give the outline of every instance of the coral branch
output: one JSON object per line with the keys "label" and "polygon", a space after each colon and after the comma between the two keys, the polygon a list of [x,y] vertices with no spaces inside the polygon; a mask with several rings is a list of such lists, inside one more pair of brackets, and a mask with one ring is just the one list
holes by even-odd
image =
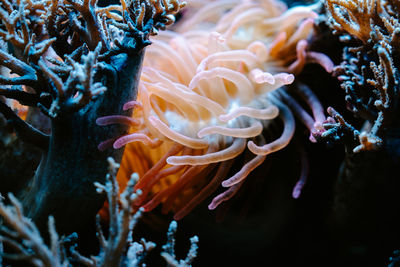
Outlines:
{"label": "coral branch", "polygon": [[[52,250],[47,247],[42,238],[35,224],[23,215],[21,203],[10,193],[8,196],[12,206],[5,206],[2,200],[0,200],[0,214],[11,228],[15,230],[16,237],[24,240],[23,244],[19,244],[15,241],[4,236],[0,236],[0,240],[7,245],[9,245],[16,250],[18,256],[14,258],[22,257],[28,259],[36,266],[56,267],[61,266],[64,260],[60,256],[57,243],[60,240],[51,238],[51,244]],[[53,233],[51,237],[54,237],[54,219],[49,216],[48,226],[49,224],[49,230]]]}
{"label": "coral branch", "polygon": [[[342,87],[346,92],[346,100],[352,112],[364,120],[366,130],[358,132],[340,116],[335,115],[340,123],[336,126],[342,128],[337,131],[343,134],[348,133],[351,141],[353,136],[357,138],[359,143],[352,149],[354,153],[363,151],[380,150],[384,145],[388,129],[397,123],[396,115],[399,108],[398,98],[399,92],[399,74],[394,62],[400,50],[396,30],[399,25],[398,7],[394,1],[356,0],[347,1],[337,0],[327,0],[328,13],[332,16],[330,26],[341,34],[345,34],[356,41],[362,41],[360,46],[344,48],[343,61],[334,71],[342,83]],[[327,133],[321,136],[340,138],[332,124],[325,124],[329,129]]]}
{"label": "coral branch", "polygon": [[0,84],[7,85],[34,85],[37,81],[36,71],[30,66],[20,60],[9,54],[5,52],[0,49],[0,65],[9,68],[13,72],[19,75],[19,77],[6,77],[0,74]]}
{"label": "coral branch", "polygon": [[166,244],[162,247],[163,251],[161,255],[166,261],[168,266],[173,267],[189,267],[197,255],[197,251],[198,247],[197,242],[198,244],[199,240],[197,236],[193,236],[190,240],[191,244],[189,251],[185,259],[183,260],[178,260],[176,259],[175,250],[175,241],[174,236],[177,229],[177,222],[173,220],[170,224],[167,234],[167,244]]}
{"label": "coral branch", "polygon": [[[133,173],[123,193],[119,197],[119,190],[116,178],[116,174],[118,170],[119,166],[112,158],[108,158],[109,167],[108,171],[106,184],[102,185],[96,182],[95,185],[99,193],[106,193],[109,206],[110,219],[109,222],[109,234],[107,239],[104,238],[104,235],[99,224],[99,218],[97,221],[97,235],[101,245],[101,249],[99,255],[91,258],[84,257],[74,250],[74,256],[78,261],[87,266],[120,266],[125,248],[127,244],[130,246],[137,246],[127,242],[131,239],[132,231],[143,211],[140,209],[134,213],[132,209],[133,203],[141,193],[141,190],[135,191],[134,186],[138,180],[138,175]],[[151,250],[150,244],[147,244],[147,248]],[[137,259],[131,258],[132,262]],[[147,251],[143,251],[145,254]]]}
{"label": "coral branch", "polygon": [[359,39],[366,43],[369,38],[371,29],[370,20],[377,16],[377,4],[381,1],[371,0],[326,0],[326,5],[331,15],[333,20],[332,27],[339,32],[346,32],[357,37]]}

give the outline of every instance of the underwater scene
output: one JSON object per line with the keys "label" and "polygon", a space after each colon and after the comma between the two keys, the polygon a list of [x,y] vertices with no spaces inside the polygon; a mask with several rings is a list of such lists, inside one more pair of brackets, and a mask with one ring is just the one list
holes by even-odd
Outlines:
{"label": "underwater scene", "polygon": [[400,266],[400,0],[0,0],[0,266],[55,267],[82,266],[120,267],[153,266]]}

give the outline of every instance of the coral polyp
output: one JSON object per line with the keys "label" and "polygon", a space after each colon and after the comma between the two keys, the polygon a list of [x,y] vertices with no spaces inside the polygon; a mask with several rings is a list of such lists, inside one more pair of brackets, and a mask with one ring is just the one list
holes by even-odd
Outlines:
{"label": "coral polyp", "polygon": [[[288,145],[295,133],[295,121],[293,113],[289,107],[297,103],[288,92],[283,91],[283,86],[291,84],[307,62],[318,62],[330,71],[333,65],[327,57],[319,53],[307,51],[307,38],[312,34],[313,20],[317,14],[309,7],[296,7],[288,10],[281,2],[267,0],[250,2],[231,1],[217,1],[210,4],[216,9],[209,13],[210,6],[205,5],[194,12],[189,19],[177,24],[176,29],[160,33],[146,52],[137,99],[126,106],[135,108],[133,118],[114,116],[104,117],[97,120],[101,124],[119,123],[122,119],[132,126],[130,134],[119,138],[114,143],[115,149],[132,142],[126,149],[119,176],[123,183],[132,171],[139,172],[142,177],[136,187],[144,192],[142,198],[136,203],[149,212],[162,202],[164,212],[175,211],[175,219],[180,219],[211,194],[221,185],[227,189],[212,200],[208,209],[215,209],[219,204],[232,198],[253,170],[262,164],[268,155],[282,149]],[[264,132],[277,118],[283,122],[281,137],[266,137]],[[315,120],[308,115],[310,131],[320,131],[324,120],[323,111],[320,107]],[[250,155],[239,171],[228,177],[230,167],[235,159],[243,153]],[[294,196],[298,197],[304,180],[296,188]],[[202,184],[203,189],[194,189],[195,184]],[[214,168],[216,175],[209,177]],[[300,115],[303,110],[298,104],[299,110]]]}

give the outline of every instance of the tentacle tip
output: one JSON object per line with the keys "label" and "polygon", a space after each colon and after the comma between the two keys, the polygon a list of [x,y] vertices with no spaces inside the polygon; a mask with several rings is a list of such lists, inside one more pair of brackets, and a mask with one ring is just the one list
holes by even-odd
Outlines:
{"label": "tentacle tip", "polygon": [[293,189],[292,196],[294,199],[298,199],[299,198],[301,194],[301,190],[298,188],[296,187]]}
{"label": "tentacle tip", "polygon": [[228,181],[230,180],[225,180],[227,181],[224,181],[220,184],[224,187],[229,187],[233,185]]}
{"label": "tentacle tip", "polygon": [[105,144],[106,140],[105,142],[102,142],[97,146],[98,150],[102,152],[106,150],[109,146],[109,144]]}
{"label": "tentacle tip", "polygon": [[303,39],[302,39],[297,43],[296,48],[297,52],[305,52],[303,51],[307,48],[308,44],[307,40]]}
{"label": "tentacle tip", "polygon": [[171,157],[169,157],[166,159],[166,163],[171,165],[175,165],[173,163],[175,162],[173,161],[175,160],[171,159]]}
{"label": "tentacle tip", "polygon": [[292,193],[292,197],[295,199],[298,199],[300,196],[301,195],[304,184],[304,182],[302,181],[298,181],[300,182],[297,182],[294,188]]}
{"label": "tentacle tip", "polygon": [[122,146],[115,144],[113,146],[114,149],[120,149]]}
{"label": "tentacle tip", "polygon": [[201,130],[197,133],[197,135],[200,139],[201,138],[205,137],[207,134],[203,132],[205,131]]}
{"label": "tentacle tip", "polygon": [[326,72],[332,74],[334,70],[334,65],[333,63],[331,64],[325,64],[321,66],[325,69]]}
{"label": "tentacle tip", "polygon": [[104,126],[105,125],[104,122],[104,117],[99,117],[101,118],[97,118],[96,121],[95,121],[98,126]]}
{"label": "tentacle tip", "polygon": [[288,74],[285,78],[284,82],[286,83],[284,84],[292,84],[294,82],[295,78],[296,77],[292,74]]}
{"label": "tentacle tip", "polygon": [[120,139],[116,140],[113,144],[113,148],[115,149],[119,149],[125,145],[125,143],[120,141]]}
{"label": "tentacle tip", "polygon": [[217,206],[213,203],[212,203],[208,205],[208,209],[210,210],[214,210]]}
{"label": "tentacle tip", "polygon": [[317,143],[317,141],[316,137],[320,135],[320,131],[316,130],[317,129],[312,129],[309,136],[309,141],[313,143]]}
{"label": "tentacle tip", "polygon": [[126,102],[123,106],[123,111],[126,111],[132,108],[133,107],[131,103],[129,101],[127,104]]}
{"label": "tentacle tip", "polygon": [[333,116],[335,115],[331,115],[334,114],[336,113],[336,111],[333,107],[329,106],[327,109],[327,113],[332,116]]}
{"label": "tentacle tip", "polygon": [[115,139],[110,139],[106,140],[100,143],[97,147],[99,151],[104,151],[111,147],[113,142],[114,142]]}

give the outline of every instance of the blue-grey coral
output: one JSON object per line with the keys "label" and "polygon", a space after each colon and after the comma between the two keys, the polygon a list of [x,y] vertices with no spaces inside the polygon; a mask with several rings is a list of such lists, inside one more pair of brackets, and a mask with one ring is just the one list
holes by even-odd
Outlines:
{"label": "blue-grey coral", "polygon": [[[106,171],[105,161],[110,154],[119,161],[122,151],[113,151],[99,152],[96,145],[109,137],[124,134],[127,130],[126,126],[98,127],[95,122],[96,118],[112,113],[122,113],[128,115],[130,111],[123,111],[123,103],[135,98],[137,83],[145,46],[150,44],[148,37],[174,21],[174,15],[184,5],[177,1],[121,1],[121,5],[110,5],[100,8],[94,0],[75,1],[41,0],[12,1],[3,0],[0,9],[0,38],[8,43],[8,51],[0,50],[0,65],[11,73],[0,76],[0,95],[31,107],[40,109],[51,121],[50,134],[45,134],[20,118],[9,105],[0,100],[0,111],[14,128],[20,138],[34,144],[41,149],[41,162],[34,176],[19,194],[27,215],[40,226],[45,224],[50,213],[56,217],[62,232],[74,231],[88,224],[101,206],[104,199],[96,193],[92,183],[97,180],[103,181]],[[82,221],[70,220],[71,217],[79,217]]]}

